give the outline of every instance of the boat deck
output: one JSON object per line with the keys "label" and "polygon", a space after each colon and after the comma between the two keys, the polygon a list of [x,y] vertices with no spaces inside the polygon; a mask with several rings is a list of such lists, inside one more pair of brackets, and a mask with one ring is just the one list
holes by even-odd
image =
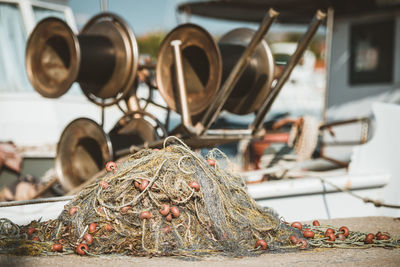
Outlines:
{"label": "boat deck", "polygon": [[[217,266],[315,266],[331,266],[335,265],[346,266],[400,266],[400,249],[369,248],[365,249],[334,249],[321,249],[301,251],[290,253],[267,253],[257,257],[230,258],[216,257],[210,257],[195,261],[190,261],[169,257],[155,257],[151,258],[122,256],[92,257],[86,257],[74,255],[56,256],[8,256],[0,255],[0,266],[78,266],[82,267],[89,266],[133,266],[137,264],[145,266]],[[330,220],[320,220],[321,224],[327,224],[340,227],[344,225],[353,230],[376,233],[378,231],[387,231],[393,236],[400,236],[400,218],[384,217],[363,217],[359,218],[334,219]]]}

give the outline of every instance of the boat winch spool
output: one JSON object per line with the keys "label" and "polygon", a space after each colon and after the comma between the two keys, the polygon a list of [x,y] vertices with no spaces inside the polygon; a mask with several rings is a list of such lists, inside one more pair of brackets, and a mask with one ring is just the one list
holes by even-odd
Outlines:
{"label": "boat winch spool", "polygon": [[134,85],[139,58],[137,42],[131,29],[123,19],[113,13],[100,13],[89,20],[77,36],[63,20],[54,17],[46,18],[38,23],[29,37],[26,50],[26,68],[29,79],[36,91],[45,97],[56,98],[66,93],[74,82],[78,82],[82,90],[89,100],[101,106],[108,106],[114,104],[129,94]]}

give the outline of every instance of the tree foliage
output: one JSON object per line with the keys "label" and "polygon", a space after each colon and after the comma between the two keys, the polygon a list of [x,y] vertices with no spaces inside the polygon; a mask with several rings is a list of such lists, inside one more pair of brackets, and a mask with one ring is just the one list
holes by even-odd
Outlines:
{"label": "tree foliage", "polygon": [[138,37],[137,40],[140,53],[141,54],[147,54],[154,59],[157,57],[157,54],[160,46],[163,40],[167,33],[159,31],[161,32],[154,32],[148,33],[145,35]]}

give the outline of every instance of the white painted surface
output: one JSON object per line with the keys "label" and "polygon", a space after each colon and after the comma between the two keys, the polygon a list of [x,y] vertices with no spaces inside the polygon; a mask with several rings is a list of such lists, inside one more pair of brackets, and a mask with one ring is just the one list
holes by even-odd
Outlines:
{"label": "white painted surface", "polygon": [[[350,217],[375,216],[380,215],[381,209],[375,207],[371,204],[366,204],[361,200],[340,191],[328,184],[323,184],[319,178],[300,178],[287,180],[273,181],[248,186],[249,193],[261,206],[271,208],[275,210],[288,221],[299,220],[310,220],[318,218],[323,219]],[[323,178],[327,181],[332,183],[341,188],[347,188],[362,197],[368,197],[374,199],[382,199],[382,194],[384,186],[391,180],[387,173],[374,173],[376,174],[332,176]]]}
{"label": "white painted surface", "polygon": [[[373,106],[373,111],[375,115],[377,125],[374,137],[366,144],[355,148],[353,153],[352,160],[349,170],[350,175],[362,175],[366,173],[377,172],[385,172],[389,174],[391,178],[388,184],[384,189],[382,199],[385,203],[397,205],[400,205],[400,159],[399,155],[400,147],[400,105],[381,103],[375,103]],[[390,216],[400,216],[399,209],[394,209],[382,208],[380,214]]]}
{"label": "white painted surface", "polygon": [[[255,200],[267,198],[286,197],[311,194],[319,194],[325,192],[337,192],[337,189],[328,184],[325,184],[325,190],[323,184],[320,179],[313,177],[302,177],[304,178],[287,179],[274,181],[270,181],[248,186],[248,192]],[[379,188],[385,186],[390,180],[389,175],[384,173],[377,173],[375,174],[353,175],[338,176],[323,178],[328,182],[332,183],[340,188],[346,188],[352,190],[371,188]]]}
{"label": "white painted surface", "polygon": [[[351,196],[345,193],[331,193],[325,195],[327,206],[324,203],[324,195],[320,194],[281,198],[270,199],[257,201],[261,206],[272,208],[287,221],[301,221],[317,219],[328,219],[330,214],[330,218],[362,217],[367,216],[377,216],[378,207],[377,209],[371,204],[366,204],[362,201]],[[372,189],[370,190],[358,190],[354,192],[364,197],[373,197],[378,194],[380,190]]]}
{"label": "white painted surface", "polygon": [[[91,102],[81,93],[78,85],[74,86],[66,95],[56,99],[44,98],[35,91],[19,93],[0,93],[0,141],[12,141],[18,146],[34,146],[53,145],[57,144],[62,132],[69,123],[75,119],[82,117],[90,118],[100,124],[101,122],[101,107]],[[107,134],[123,115],[120,109],[115,105],[105,108],[105,123],[103,129]],[[162,109],[150,104],[146,111],[150,113],[163,122],[166,116],[166,111]],[[138,97],[146,97],[149,89],[144,85],[141,84],[138,89]],[[159,93],[155,91],[154,96],[154,101],[159,104],[165,105]],[[124,103],[120,103],[125,110]]]}
{"label": "white painted surface", "polygon": [[64,200],[60,201],[54,202],[35,204],[23,205],[7,207],[0,207],[0,218],[6,218],[17,224],[21,225],[25,225],[29,223],[34,220],[38,220],[45,221],[51,219],[56,219],[63,209],[65,205],[70,201],[69,200]]}
{"label": "white painted surface", "polygon": [[[0,141],[7,141],[11,140],[18,145],[33,145],[56,144],[58,141],[64,128],[73,120],[79,117],[85,117],[90,118],[99,123],[101,122],[101,108],[87,100],[85,96],[81,95],[67,95],[57,99],[44,98],[34,91],[30,93],[4,93],[0,94]],[[105,116],[105,130],[108,131],[122,115],[122,112],[115,106],[106,109]]]}

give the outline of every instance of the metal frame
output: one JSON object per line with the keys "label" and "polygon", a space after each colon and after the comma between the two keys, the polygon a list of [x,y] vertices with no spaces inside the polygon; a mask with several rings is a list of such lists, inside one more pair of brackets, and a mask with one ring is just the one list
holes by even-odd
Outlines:
{"label": "metal frame", "polygon": [[298,45],[293,55],[291,56],[289,61],[282,74],[275,85],[265,101],[263,105],[257,113],[256,117],[254,121],[249,128],[255,133],[259,131],[265,118],[273,103],[276,98],[281,90],[283,86],[290,76],[291,73],[303,55],[310,42],[312,38],[315,34],[318,28],[325,18],[327,14],[319,10],[318,10],[315,15],[311,23],[306,32],[302,37],[298,43]]}
{"label": "metal frame", "polygon": [[175,62],[176,80],[177,78],[179,97],[181,110],[182,120],[183,125],[191,132],[194,132],[188,105],[186,90],[186,87],[184,77],[182,58],[182,52],[179,46],[183,43],[179,40],[174,40],[170,43],[173,48],[174,60]]}
{"label": "metal frame", "polygon": [[[299,42],[296,50],[291,57],[288,64],[279,78],[264,101],[263,105],[259,109],[253,122],[248,129],[209,129],[212,123],[216,120],[229,96],[244,70],[252,54],[257,46],[263,38],[276,18],[279,14],[276,10],[270,9],[265,16],[262,23],[228,77],[222,86],[213,102],[207,109],[201,120],[193,127],[188,109],[187,110],[186,88],[183,77],[184,73],[182,65],[181,51],[179,45],[179,40],[174,40],[171,44],[174,53],[175,68],[180,96],[179,100],[182,108],[182,124],[190,136],[183,136],[186,143],[192,144],[196,147],[201,147],[198,143],[207,142],[208,146],[218,145],[224,143],[246,139],[250,139],[263,134],[262,125],[267,114],[272,104],[295,67],[303,55],[312,38],[315,34],[318,28],[326,18],[326,14],[320,10],[317,11],[307,30],[302,37]],[[160,140],[151,144],[146,144],[142,147],[159,147],[163,144]],[[140,147],[134,146],[130,152],[140,149]]]}
{"label": "metal frame", "polygon": [[[172,133],[176,132],[184,140],[186,144],[195,149],[198,148],[211,147],[244,139],[249,139],[264,133],[261,128],[265,118],[273,102],[302,56],[318,28],[327,15],[318,9],[309,27],[299,42],[296,50],[291,57],[285,69],[261,105],[252,124],[246,129],[209,129],[212,124],[219,116],[225,104],[248,64],[250,59],[256,48],[262,40],[279,14],[278,12],[271,8],[267,13],[258,29],[252,37],[250,42],[228,76],[224,83],[205,111],[200,121],[193,127],[189,108],[182,61],[181,40],[172,39],[169,44],[173,52],[172,54],[175,65],[175,72],[177,83],[181,112],[182,128],[175,129]],[[139,146],[131,145],[118,151],[109,151],[114,154],[116,159],[144,148],[162,147],[165,137],[161,135],[159,140],[155,140],[150,143],[145,142]],[[144,116],[147,112],[138,105],[136,106],[139,110],[131,112]],[[162,129],[166,132],[161,123],[152,115],[148,114]],[[102,126],[104,122],[104,105],[102,105]],[[111,142],[107,134],[104,134],[108,145]],[[168,125],[169,114],[166,119]],[[128,110],[132,109],[127,104]],[[150,91],[152,89],[148,83]]]}
{"label": "metal frame", "polygon": [[75,20],[73,14],[72,10],[70,7],[54,3],[46,2],[35,0],[0,0],[0,3],[6,3],[13,4],[17,5],[21,13],[26,35],[28,36],[34,28],[36,24],[35,16],[33,11],[34,7],[38,7],[62,12],[65,15],[66,21],[71,28],[76,34],[78,32]]}
{"label": "metal frame", "polygon": [[263,21],[247,47],[239,59],[219,91],[217,96],[208,108],[201,121],[201,123],[196,124],[197,132],[199,134],[203,134],[211,125],[217,118],[221,111],[224,105],[246,67],[250,58],[258,45],[264,37],[279,14],[278,12],[271,8],[264,17]]}
{"label": "metal frame", "polygon": [[370,123],[370,119],[366,117],[351,119],[347,120],[337,121],[321,125],[319,128],[320,131],[326,130],[330,131],[331,127],[341,126],[350,124],[361,123],[362,130],[361,133],[360,140],[350,140],[335,142],[326,142],[322,141],[322,144],[320,157],[333,163],[344,167],[348,167],[349,163],[336,159],[329,157],[325,155],[325,147],[330,146],[349,146],[360,145],[365,144],[368,140],[369,127]]}
{"label": "metal frame", "polygon": [[326,120],[326,117],[328,101],[327,96],[330,80],[331,61],[332,41],[333,36],[334,14],[334,9],[331,7],[327,9],[326,33],[325,44],[326,42],[325,51],[325,69],[326,77],[325,86],[324,103],[323,110],[322,119],[325,124]]}
{"label": "metal frame", "polygon": [[[181,44],[179,40],[171,40],[170,45],[172,50],[175,63],[175,73],[178,83],[179,99],[181,107],[182,125],[183,129],[174,130],[168,134],[176,132],[181,136],[188,145],[194,148],[209,147],[225,143],[254,138],[263,134],[262,125],[267,114],[273,102],[302,56],[318,28],[326,18],[326,14],[320,10],[317,11],[307,30],[302,37],[299,42],[296,50],[291,57],[288,64],[259,109],[253,122],[248,129],[209,129],[212,123],[216,120],[233,89],[246,67],[249,60],[258,44],[259,44],[279,14],[276,10],[270,9],[265,16],[261,24],[248,45],[214,99],[206,110],[201,119],[195,126],[192,125],[191,116],[188,107],[186,87],[184,79],[184,70],[182,64]],[[132,146],[128,149],[122,151],[118,151],[118,158],[143,148],[156,147],[161,147],[164,140],[158,140],[151,143],[142,144],[141,146]],[[168,115],[166,121],[170,120]]]}

